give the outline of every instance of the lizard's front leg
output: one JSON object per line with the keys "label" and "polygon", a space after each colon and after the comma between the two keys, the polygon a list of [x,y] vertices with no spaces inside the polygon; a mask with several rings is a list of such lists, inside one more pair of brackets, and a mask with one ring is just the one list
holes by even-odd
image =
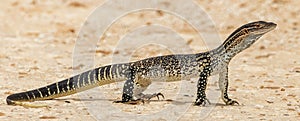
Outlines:
{"label": "lizard's front leg", "polygon": [[226,104],[227,105],[231,105],[238,104],[238,105],[240,104],[236,101],[229,98],[228,95],[227,90],[228,92],[228,66],[226,66],[219,75],[219,87],[221,91],[221,95],[222,99]]}

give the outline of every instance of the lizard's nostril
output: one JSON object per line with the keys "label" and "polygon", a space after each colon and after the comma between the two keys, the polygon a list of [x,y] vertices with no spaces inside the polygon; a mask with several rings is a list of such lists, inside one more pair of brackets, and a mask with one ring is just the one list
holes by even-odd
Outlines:
{"label": "lizard's nostril", "polygon": [[278,25],[272,22],[269,22],[269,25],[273,27],[276,27]]}

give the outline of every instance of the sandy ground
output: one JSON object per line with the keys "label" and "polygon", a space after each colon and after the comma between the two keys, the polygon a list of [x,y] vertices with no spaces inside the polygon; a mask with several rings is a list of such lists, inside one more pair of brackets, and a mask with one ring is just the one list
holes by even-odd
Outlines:
{"label": "sandy ground", "polygon": [[[227,120],[300,120],[300,114],[300,55],[299,42],[300,32],[300,7],[300,2],[295,0],[258,0],[254,2],[234,0],[229,0],[225,2],[208,0],[195,2],[209,15],[216,29],[205,29],[214,26],[204,26],[203,33],[211,33],[216,31],[220,40],[224,39],[239,26],[251,21],[262,20],[274,22],[278,24],[277,28],[264,36],[254,45],[234,58],[231,63],[229,72],[230,86],[229,95],[240,102],[240,106],[226,106],[219,98],[220,94],[217,85],[217,77],[211,77],[206,94],[213,104],[202,107],[191,106],[195,96],[195,86],[197,79],[192,79],[187,81],[167,83],[159,82],[154,83],[147,91],[152,93],[158,90],[163,93],[168,100],[162,101],[151,101],[150,103],[134,105],[115,104],[111,101],[120,99],[122,87],[122,83],[118,83],[107,85],[56,100],[37,102],[33,104],[48,104],[51,108],[26,109],[20,106],[8,106],[5,101],[6,97],[10,94],[37,88],[55,82],[91,68],[112,63],[121,62],[154,56],[176,53],[202,52],[208,49],[204,43],[211,43],[194,35],[198,32],[185,22],[171,14],[160,11],[142,11],[129,14],[119,19],[105,31],[104,37],[96,36],[96,50],[79,50],[83,56],[73,56],[77,38],[84,23],[88,17],[104,1],[96,0],[88,0],[84,2],[68,0],[54,1],[24,0],[2,0],[0,6],[0,86],[0,120],[107,120]],[[166,40],[172,35],[162,29],[150,29],[156,31],[139,31],[127,39],[127,34],[132,33],[134,28],[144,25],[149,26],[154,24],[159,24],[167,26],[181,35],[183,39],[179,42]],[[166,47],[155,44],[142,44],[135,48],[137,42],[149,39],[164,40]],[[90,58],[83,58],[90,55],[95,60],[90,66],[80,62],[89,61]],[[105,11],[107,17],[112,16],[115,11]],[[191,50],[174,51],[186,47]],[[122,38],[126,43],[119,42]],[[93,29],[87,33],[93,34]],[[171,4],[164,1],[166,6]],[[222,42],[217,41],[214,46]],[[194,10],[186,10],[192,13]],[[87,38],[87,44],[91,41]],[[163,35],[171,35],[166,37]]]}

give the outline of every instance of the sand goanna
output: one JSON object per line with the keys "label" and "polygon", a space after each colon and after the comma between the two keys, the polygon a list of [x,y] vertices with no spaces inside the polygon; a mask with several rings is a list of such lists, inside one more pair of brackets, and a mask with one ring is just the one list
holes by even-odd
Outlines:
{"label": "sand goanna", "polygon": [[138,100],[150,99],[157,96],[164,96],[160,93],[150,94],[143,94],[143,91],[150,85],[152,81],[166,81],[166,82],[183,80],[198,77],[197,88],[197,96],[194,105],[205,105],[208,100],[205,93],[208,76],[219,74],[219,85],[221,92],[221,97],[226,105],[240,104],[236,101],[228,97],[228,65],[232,58],[239,53],[249,47],[263,35],[268,32],[276,28],[276,23],[261,21],[256,21],[244,25],[237,29],[218,47],[212,50],[206,52],[193,54],[184,54],[168,55],[148,58],[134,62],[115,64],[99,67],[82,73],[61,81],[36,89],[31,90],[24,92],[9,95],[6,100],[8,105],[20,105],[26,107],[44,107],[44,106],[28,104],[24,102],[52,99],[73,94],[82,91],[103,85],[121,81],[125,81],[123,89],[122,100],[117,102],[127,103],[128,102]]}

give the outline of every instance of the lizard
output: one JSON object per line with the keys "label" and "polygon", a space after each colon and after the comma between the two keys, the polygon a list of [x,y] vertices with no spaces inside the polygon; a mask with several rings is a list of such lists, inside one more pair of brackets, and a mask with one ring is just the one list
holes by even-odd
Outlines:
{"label": "lizard", "polygon": [[168,82],[184,80],[198,77],[196,99],[193,105],[204,106],[206,102],[210,103],[206,96],[205,92],[207,85],[208,77],[214,75],[219,75],[219,79],[218,83],[220,90],[222,99],[226,105],[230,105],[239,104],[239,102],[228,97],[228,66],[233,57],[244,50],[248,48],[262,36],[268,32],[276,28],[277,24],[272,22],[260,21],[255,21],[243,25],[237,29],[219,46],[211,50],[204,52],[192,54],[177,54],[152,57],[132,62],[114,64],[98,67],[55,83],[43,87],[9,95],[6,99],[7,105],[18,105],[26,107],[46,107],[43,105],[33,105],[23,102],[28,102],[52,99],[73,94],[99,86],[122,81],[125,81],[123,89],[122,100],[120,101],[114,101],[120,103],[126,103],[132,101],[148,99],[148,100],[156,96],[160,96],[164,97],[161,93],[147,94],[142,93],[151,83],[153,81],[164,81]]}

